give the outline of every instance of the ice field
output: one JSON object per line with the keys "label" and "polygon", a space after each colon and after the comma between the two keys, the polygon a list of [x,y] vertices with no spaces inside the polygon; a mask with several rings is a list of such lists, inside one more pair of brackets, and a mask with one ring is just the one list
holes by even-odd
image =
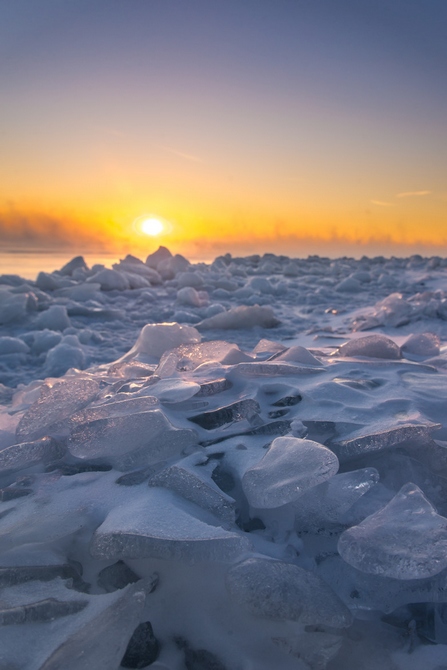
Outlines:
{"label": "ice field", "polygon": [[281,256],[220,257],[210,264],[194,264],[162,247],[144,262],[130,255],[111,268],[98,265],[88,268],[80,256],[53,273],[40,272],[35,282],[10,274],[0,278],[0,670],[114,670],[122,667],[164,670],[447,670],[447,258],[288,258]]}

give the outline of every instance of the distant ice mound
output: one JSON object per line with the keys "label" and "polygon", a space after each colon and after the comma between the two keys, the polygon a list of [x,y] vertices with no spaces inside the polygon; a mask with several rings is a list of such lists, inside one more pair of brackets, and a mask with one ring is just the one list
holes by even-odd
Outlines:
{"label": "distant ice mound", "polygon": [[360,357],[376,358],[396,360],[400,358],[401,354],[399,346],[394,343],[390,338],[380,334],[375,334],[369,336],[353,339],[342,345],[339,349],[339,354],[348,357]]}

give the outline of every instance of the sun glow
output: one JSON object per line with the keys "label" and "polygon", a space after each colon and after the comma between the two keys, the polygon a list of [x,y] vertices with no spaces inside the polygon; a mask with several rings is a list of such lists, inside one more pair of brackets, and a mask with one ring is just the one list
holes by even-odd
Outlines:
{"label": "sun glow", "polygon": [[156,236],[162,233],[164,229],[163,223],[159,220],[155,218],[148,218],[143,221],[140,225],[141,231],[147,235]]}

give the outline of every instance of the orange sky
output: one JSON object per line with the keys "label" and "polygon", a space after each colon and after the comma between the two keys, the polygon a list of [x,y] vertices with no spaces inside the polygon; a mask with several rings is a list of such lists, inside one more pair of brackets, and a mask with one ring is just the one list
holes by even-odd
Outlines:
{"label": "orange sky", "polygon": [[[446,88],[441,86],[447,62],[445,43],[438,42],[440,16],[421,21],[416,2],[397,3],[385,22],[374,16],[362,0],[355,14],[341,11],[348,4],[321,2],[314,11],[285,0],[275,3],[247,1],[245,8],[232,1],[213,10],[202,0],[191,0],[190,15],[183,14],[178,0],[130,5],[118,0],[108,4],[99,0],[94,11],[87,2],[71,2],[56,11],[53,0],[43,0],[37,25],[29,12],[14,11],[0,22],[9,40],[1,49],[7,73],[0,73],[0,83],[6,91],[0,124],[0,241],[4,247],[96,249],[139,253],[160,243],[182,253],[209,258],[222,252],[245,253],[272,251],[293,256],[338,249],[357,253],[447,252],[447,151]],[[134,220],[145,215],[164,218],[170,228],[155,241],[137,233]]]}

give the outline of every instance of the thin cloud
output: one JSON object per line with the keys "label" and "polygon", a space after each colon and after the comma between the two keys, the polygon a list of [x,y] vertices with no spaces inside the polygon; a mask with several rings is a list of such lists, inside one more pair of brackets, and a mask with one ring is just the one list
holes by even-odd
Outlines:
{"label": "thin cloud", "polygon": [[383,201],[375,200],[371,200],[371,203],[378,206],[387,207],[394,207],[395,205],[395,204]]}
{"label": "thin cloud", "polygon": [[201,158],[194,155],[182,152],[181,152],[170,147],[164,146],[163,145],[162,149],[177,156],[193,162],[204,162]]}
{"label": "thin cloud", "polygon": [[423,191],[415,191],[398,193],[396,197],[400,198],[418,196],[425,196],[431,194],[431,191],[425,190]]}

